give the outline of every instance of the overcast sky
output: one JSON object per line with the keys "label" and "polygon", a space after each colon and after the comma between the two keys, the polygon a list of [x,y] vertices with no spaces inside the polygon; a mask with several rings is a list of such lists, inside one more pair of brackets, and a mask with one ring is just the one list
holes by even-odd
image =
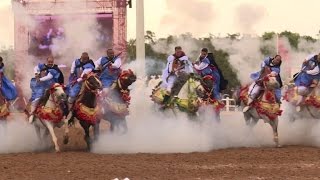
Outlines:
{"label": "overcast sky", "polygon": [[[266,31],[274,31],[279,32],[284,30],[288,30],[300,33],[306,35],[316,36],[320,28],[319,14],[320,0],[229,0],[145,0],[145,29],[150,30],[155,32],[157,37],[162,37],[171,34],[180,34],[186,32],[190,32],[196,36],[204,36],[210,33],[217,35],[218,34],[224,35],[228,33],[234,33],[238,32],[252,34],[260,34]],[[10,0],[0,0],[0,45],[13,45],[13,16],[10,7]],[[128,38],[133,38],[135,35],[135,0],[133,0],[133,8],[128,10]]]}

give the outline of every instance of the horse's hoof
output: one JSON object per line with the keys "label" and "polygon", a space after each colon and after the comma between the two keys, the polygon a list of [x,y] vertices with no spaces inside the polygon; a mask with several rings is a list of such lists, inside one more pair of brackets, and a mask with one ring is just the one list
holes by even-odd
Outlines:
{"label": "horse's hoof", "polygon": [[56,149],[55,151],[56,153],[60,153],[61,152],[60,149]]}
{"label": "horse's hoof", "polygon": [[297,106],[296,109],[297,112],[301,112],[301,107],[299,106]]}

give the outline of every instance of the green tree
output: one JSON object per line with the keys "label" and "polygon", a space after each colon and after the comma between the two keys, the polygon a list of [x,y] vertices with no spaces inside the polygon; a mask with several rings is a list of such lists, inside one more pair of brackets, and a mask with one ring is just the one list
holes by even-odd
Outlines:
{"label": "green tree", "polygon": [[154,44],[155,40],[155,33],[149,30],[146,31],[145,40],[149,43]]}
{"label": "green tree", "polygon": [[0,51],[0,55],[3,59],[3,61],[5,65],[5,72],[6,76],[10,79],[14,79],[15,75],[14,66],[14,52],[13,47],[2,47]]}
{"label": "green tree", "polygon": [[228,38],[230,38],[232,40],[236,40],[240,38],[240,33],[230,34],[228,32],[227,37]]}
{"label": "green tree", "polygon": [[294,49],[298,49],[298,47],[300,36],[298,33],[294,33],[289,31],[285,31],[280,33],[280,37],[287,37],[289,41],[291,47],[296,48]]}
{"label": "green tree", "polygon": [[315,43],[317,40],[310,36],[302,36],[302,38],[309,42]]}
{"label": "green tree", "polygon": [[265,40],[270,40],[277,35],[276,34],[275,32],[274,32],[266,32],[262,35],[262,39]]}

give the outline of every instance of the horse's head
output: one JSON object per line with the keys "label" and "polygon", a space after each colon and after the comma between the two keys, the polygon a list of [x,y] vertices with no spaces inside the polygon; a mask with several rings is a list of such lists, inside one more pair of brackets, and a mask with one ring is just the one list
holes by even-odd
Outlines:
{"label": "horse's head", "polygon": [[97,90],[102,89],[102,84],[98,77],[95,73],[89,73],[86,77],[85,84],[88,89],[92,91],[96,91]]}
{"label": "horse's head", "polygon": [[62,85],[58,83],[55,83],[55,85],[54,83],[50,89],[50,94],[53,95],[56,100],[61,101],[65,101],[67,100],[67,96],[64,90],[65,87]]}
{"label": "horse's head", "polygon": [[122,88],[126,89],[135,82],[137,78],[136,76],[131,69],[127,69],[129,70],[123,70],[120,75],[118,81],[119,79],[119,83],[120,83]]}
{"label": "horse's head", "polygon": [[272,72],[270,73],[263,78],[263,82],[264,86],[267,90],[273,90],[280,87],[280,85],[278,81],[277,80],[277,74]]}
{"label": "horse's head", "polygon": [[[180,84],[182,86],[178,94],[178,97],[182,99],[188,99],[189,95],[192,94],[195,96],[193,97],[204,97],[205,95],[205,90],[202,84],[202,79],[192,73],[184,78],[188,78],[187,79],[186,81],[181,81],[184,82]],[[178,83],[175,84],[179,84],[179,82]],[[173,87],[172,90],[174,89]]]}
{"label": "horse's head", "polygon": [[211,91],[212,91],[215,84],[215,80],[213,76],[209,75],[207,75],[203,77],[201,83],[203,87],[204,89],[205,87],[205,90],[210,92]]}

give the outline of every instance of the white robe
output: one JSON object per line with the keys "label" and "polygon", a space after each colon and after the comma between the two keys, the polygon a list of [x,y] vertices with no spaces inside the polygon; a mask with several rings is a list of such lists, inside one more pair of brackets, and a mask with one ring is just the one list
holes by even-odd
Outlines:
{"label": "white robe", "polygon": [[[172,64],[175,58],[173,55],[170,55],[167,59],[167,64],[165,69],[163,70],[162,75],[162,83],[161,87],[165,89],[169,92],[171,92],[171,88],[172,88],[175,81],[177,77],[176,73],[170,76],[170,74],[172,71]],[[179,70],[181,72],[192,73],[193,71],[192,63],[189,60],[187,56],[184,56],[178,59],[181,61],[183,61],[185,62],[185,66],[183,69]]]}

